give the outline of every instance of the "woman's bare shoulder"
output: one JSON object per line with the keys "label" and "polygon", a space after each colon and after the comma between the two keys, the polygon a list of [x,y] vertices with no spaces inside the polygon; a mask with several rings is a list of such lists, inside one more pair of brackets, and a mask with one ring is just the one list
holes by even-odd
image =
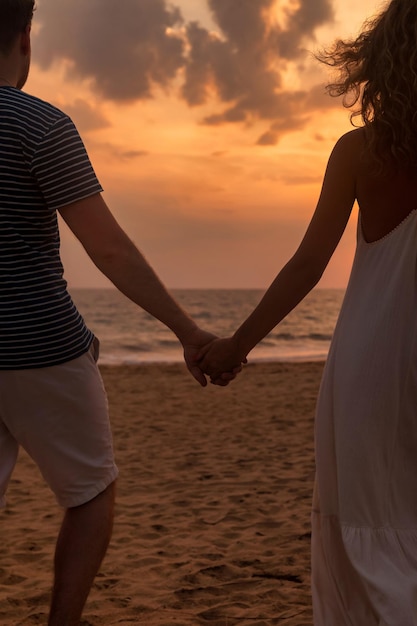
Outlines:
{"label": "woman's bare shoulder", "polygon": [[363,150],[365,143],[365,131],[363,127],[357,128],[347,132],[340,137],[336,143],[335,147],[346,150]]}
{"label": "woman's bare shoulder", "polygon": [[328,166],[328,171],[338,172],[339,171],[345,176],[355,176],[357,172],[359,163],[362,159],[364,150],[364,139],[362,129],[356,129],[346,133],[339,138],[334,146],[329,159]]}
{"label": "woman's bare shoulder", "polygon": [[334,146],[330,157],[329,164],[333,164],[336,169],[341,169],[345,175],[349,174],[354,177],[357,175],[359,165],[364,166],[364,157],[366,152],[365,145],[364,132],[362,128],[358,128],[344,134],[339,138]]}

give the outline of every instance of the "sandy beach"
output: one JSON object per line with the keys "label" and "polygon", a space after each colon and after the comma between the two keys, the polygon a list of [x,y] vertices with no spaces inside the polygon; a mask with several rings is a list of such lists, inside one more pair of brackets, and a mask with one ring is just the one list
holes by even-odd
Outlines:
{"label": "sandy beach", "polygon": [[[117,461],[120,473],[113,540],[86,606],[83,626],[142,624],[148,626],[273,626],[311,626],[310,575],[310,510],[314,477],[313,428],[315,404],[323,363],[265,363],[246,366],[239,378],[227,388],[208,387],[202,390],[182,365],[106,366],[100,367],[108,392]],[[62,513],[29,458],[22,452],[8,492],[8,507],[0,513],[2,540],[0,550],[0,625],[5,626],[46,624],[54,544]]]}

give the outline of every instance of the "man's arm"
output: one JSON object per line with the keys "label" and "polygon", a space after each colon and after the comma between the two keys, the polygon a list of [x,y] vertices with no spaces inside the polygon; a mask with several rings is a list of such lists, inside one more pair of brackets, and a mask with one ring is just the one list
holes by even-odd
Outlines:
{"label": "man's arm", "polygon": [[187,366],[194,377],[202,386],[206,385],[205,377],[195,361],[195,357],[201,347],[213,340],[215,336],[199,328],[168,292],[144,257],[120,226],[108,208],[100,193],[61,208],[59,212],[66,223],[85,249],[87,253],[98,268],[124,294],[135,303],[170,328],[175,334],[184,347],[184,355]]}

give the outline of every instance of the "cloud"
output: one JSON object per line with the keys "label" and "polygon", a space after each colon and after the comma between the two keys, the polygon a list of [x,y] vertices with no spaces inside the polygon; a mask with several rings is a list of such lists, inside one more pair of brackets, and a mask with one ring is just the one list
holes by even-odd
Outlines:
{"label": "cloud", "polygon": [[70,77],[90,80],[98,93],[108,99],[116,101],[133,101],[151,97],[154,83],[167,88],[184,62],[184,40],[172,30],[181,24],[182,18],[179,9],[169,7],[164,0],[65,0],[40,0],[36,18],[40,23],[40,28],[36,35],[36,59],[42,68],[47,69],[55,62],[65,61]]}
{"label": "cloud", "polygon": [[271,33],[271,37],[276,40],[276,44],[279,51],[282,56],[287,59],[293,59],[299,57],[300,53],[300,48],[306,38],[310,38],[314,37],[314,32],[316,28],[326,23],[332,22],[334,18],[332,4],[332,0],[301,0],[298,7],[294,12],[289,14],[287,25],[284,29],[277,28]]}
{"label": "cloud", "polygon": [[308,175],[285,175],[280,178],[286,185],[291,186],[296,186],[298,187],[302,185],[313,185],[318,186],[322,181],[322,176]]}
{"label": "cloud", "polygon": [[305,60],[304,42],[314,39],[316,29],[333,19],[332,0],[300,0],[279,11],[283,20],[278,20],[279,4],[276,0],[195,0],[207,3],[218,32],[211,31],[196,21],[185,23],[179,8],[165,0],[73,0],[40,0],[36,18],[40,23],[36,44],[37,62],[46,70],[55,62],[64,62],[70,77],[90,81],[95,91],[103,97],[113,101],[137,101],[153,97],[156,87],[179,89],[179,95],[189,106],[195,107],[215,102],[213,112],[202,121],[208,125],[265,122],[268,126],[258,141],[258,145],[270,145],[278,142],[283,134],[302,128],[309,119],[309,114],[324,106],[333,106],[331,99],[325,100],[323,88],[315,87],[294,91],[286,85],[285,78],[289,65]]}
{"label": "cloud", "polygon": [[149,156],[149,152],[145,150],[133,150],[120,146],[110,143],[101,143],[95,142],[94,145],[95,151],[98,155],[100,153],[104,154],[106,159],[121,161],[126,162]]}
{"label": "cloud", "polygon": [[[190,49],[186,62],[185,77],[182,94],[190,106],[200,105],[207,102],[213,91],[226,108],[209,116],[204,120],[206,124],[215,125],[237,122],[250,122],[258,119],[271,121],[271,126],[258,140],[259,145],[274,145],[283,134],[303,127],[308,120],[306,113],[316,110],[324,103],[324,98],[319,97],[320,87],[302,91],[292,91],[285,87],[284,75],[289,63],[304,58],[306,52],[300,47],[306,39],[312,39],[316,28],[333,19],[332,0],[300,0],[298,7],[291,12],[287,9],[286,24],[283,28],[273,17],[277,7],[276,0],[208,0],[215,21],[220,27],[221,37],[207,30],[194,22],[187,26],[187,37]],[[327,98],[326,106],[332,106],[331,100]]]}
{"label": "cloud", "polygon": [[108,119],[103,116],[99,111],[84,100],[80,99],[76,99],[73,103],[67,103],[65,106],[65,111],[73,120],[76,124],[79,130],[84,133],[89,131],[101,129],[111,126],[111,124]]}
{"label": "cloud", "polygon": [[124,160],[131,160],[150,155],[149,154],[149,152],[144,150],[128,150],[124,151],[120,151],[120,158]]}

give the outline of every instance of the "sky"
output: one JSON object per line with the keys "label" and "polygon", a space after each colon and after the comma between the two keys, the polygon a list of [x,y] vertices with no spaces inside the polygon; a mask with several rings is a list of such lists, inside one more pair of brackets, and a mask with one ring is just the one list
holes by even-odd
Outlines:
{"label": "sky", "polygon": [[[314,210],[319,195],[325,166],[333,145],[341,134],[350,130],[349,113],[338,100],[325,95],[325,84],[332,76],[314,59],[314,53],[338,37],[355,37],[364,20],[377,12],[382,3],[372,0],[141,0],[38,0],[33,27],[32,69],[25,90],[56,105],[70,115],[80,131],[111,211],[169,288],[265,288],[296,250]],[[65,225],[61,224],[62,256],[69,287],[107,287],[110,283],[98,272]],[[356,216],[355,212],[319,286],[343,288],[347,283],[355,245]]]}

